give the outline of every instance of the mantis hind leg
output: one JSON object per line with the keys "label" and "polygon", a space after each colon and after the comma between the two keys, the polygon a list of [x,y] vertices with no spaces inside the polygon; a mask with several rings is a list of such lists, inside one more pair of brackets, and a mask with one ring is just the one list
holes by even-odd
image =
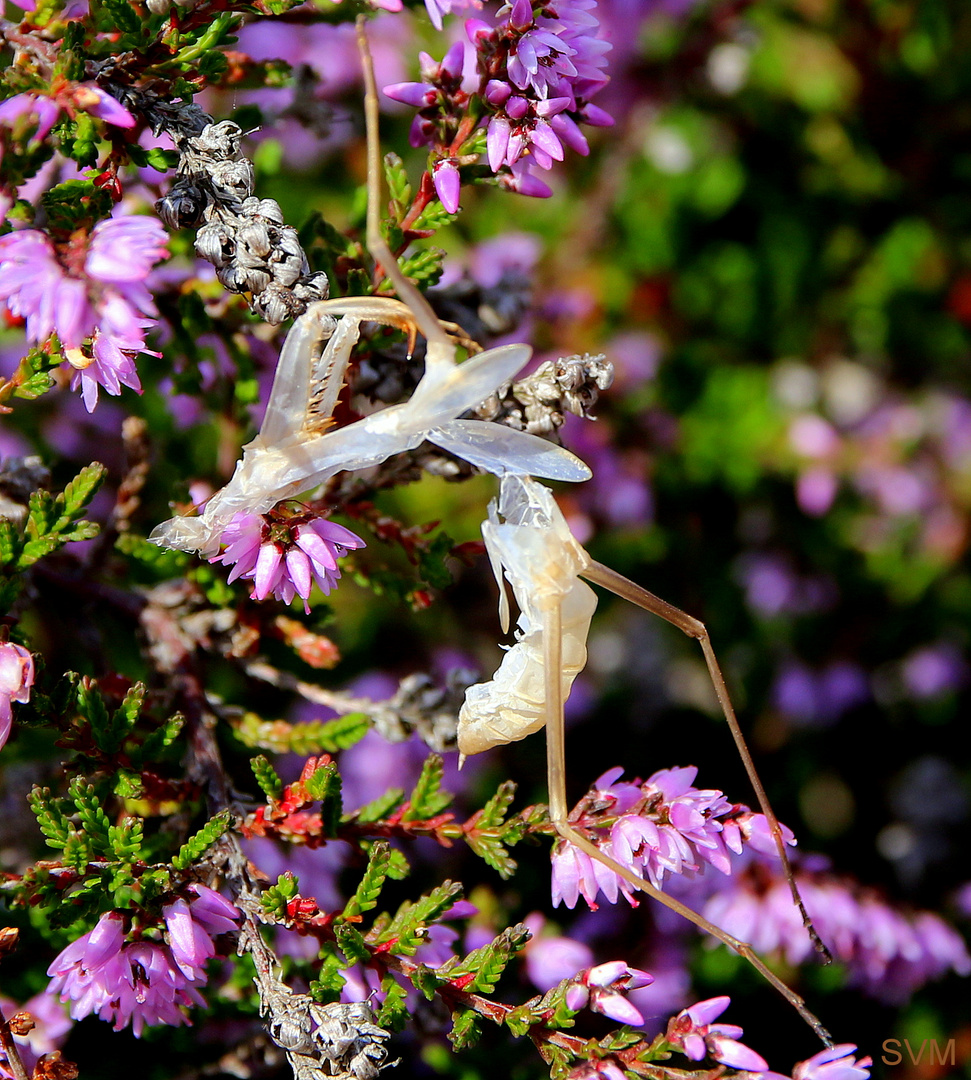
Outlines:
{"label": "mantis hind leg", "polygon": [[[752,946],[728,933],[674,898],[666,894],[604,852],[574,828],[569,822],[566,790],[563,698],[561,677],[562,655],[561,601],[558,596],[549,599],[544,611],[543,657],[544,661],[544,685],[546,701],[549,808],[551,823],[560,837],[603,865],[639,890],[677,913],[726,945],[749,962],[797,1011],[826,1046],[833,1046],[833,1041],[828,1031],[806,1005],[805,1000],[774,974],[755,952]],[[584,575],[595,581],[599,581],[589,566]],[[591,567],[599,569],[599,564],[594,563]]]}
{"label": "mantis hind leg", "polygon": [[820,938],[805,907],[796,883],[779,822],[771,806],[737,719],[723,674],[714,652],[707,629],[703,623],[639,586],[603,564],[592,561],[583,572],[582,576],[663,619],[699,642],[716,696],[762,811],[768,823],[789,884],[791,895],[814,946],[826,963],[832,962],[832,955]]}

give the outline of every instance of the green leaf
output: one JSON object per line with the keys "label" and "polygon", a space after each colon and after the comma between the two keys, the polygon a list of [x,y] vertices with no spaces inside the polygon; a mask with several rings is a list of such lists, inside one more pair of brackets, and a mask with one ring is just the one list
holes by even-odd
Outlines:
{"label": "green leaf", "polygon": [[136,817],[127,817],[119,826],[109,826],[108,833],[109,846],[116,857],[127,862],[138,861],[141,856],[142,845],[144,840],[142,820]]}
{"label": "green leaf", "polygon": [[79,475],[68,484],[63,494],[52,497],[49,492],[38,490],[31,494],[26,528],[27,542],[23,547],[16,564],[18,569],[25,569],[42,557],[69,541],[89,538],[97,534],[99,528],[95,523],[76,521],[98,489],[106,472],[104,466],[96,463],[83,469]]}
{"label": "green leaf", "polygon": [[32,565],[41,558],[59,548],[62,542],[60,537],[52,533],[28,541],[24,546],[17,564],[19,569],[25,569]]}
{"label": "green leaf", "polygon": [[179,575],[189,563],[190,559],[186,553],[162,547],[130,532],[123,532],[118,536],[114,548],[141,566],[152,570],[158,578],[167,578]]}
{"label": "green leaf", "polygon": [[487,802],[480,815],[477,822],[477,829],[497,829],[503,825],[506,813],[515,795],[516,785],[512,780],[501,783],[494,796]]}
{"label": "green leaf", "polygon": [[393,941],[391,951],[395,954],[412,955],[425,940],[427,927],[434,922],[455,903],[462,893],[462,886],[459,882],[446,881],[414,903],[404,902],[394,917],[378,936],[378,943]]}
{"label": "green leaf", "polygon": [[409,974],[412,984],[430,1001],[434,1000],[436,992],[446,981],[432,969],[423,964],[418,964]]}
{"label": "green leaf", "polygon": [[374,822],[388,818],[399,806],[405,797],[402,789],[391,788],[379,797],[358,810],[354,815],[355,820],[362,822]]}
{"label": "green leaf", "polygon": [[63,846],[62,859],[64,865],[73,869],[82,875],[86,873],[88,864],[94,859],[94,853],[85,833],[79,833],[73,825],[69,825],[68,834]]}
{"label": "green leaf", "polygon": [[453,1014],[453,1029],[448,1033],[448,1037],[453,1046],[457,1050],[465,1049],[475,1045],[481,1036],[481,1029],[477,1013],[471,1009],[458,1009]]}
{"label": "green leaf", "polygon": [[177,870],[186,870],[228,829],[231,816],[229,810],[224,810],[215,816],[182,846],[172,861],[173,868]]}
{"label": "green leaf", "polygon": [[57,519],[54,498],[51,493],[45,490],[36,490],[29,495],[29,510],[26,525],[26,535],[32,539],[43,536],[52,531],[54,524]]}
{"label": "green leaf", "polygon": [[341,779],[335,762],[331,761],[320,765],[304,783],[305,788],[310,798],[321,800],[321,822],[323,835],[331,838],[335,836],[340,823],[342,811],[341,788]]}
{"label": "green leaf", "polygon": [[259,755],[249,761],[257,782],[269,801],[278,802],[283,791],[283,782],[267,758],[263,755]]}
{"label": "green leaf", "polygon": [[185,723],[185,717],[180,713],[176,713],[144,740],[141,746],[131,755],[141,761],[152,761],[158,758],[162,751],[173,743],[177,738]]}
{"label": "green leaf", "polygon": [[447,562],[455,545],[453,539],[446,533],[440,532],[432,539],[428,545],[418,551],[418,569],[422,580],[434,588],[444,589],[453,584],[454,578]]}
{"label": "green leaf", "polygon": [[112,208],[111,196],[106,190],[100,189],[90,180],[71,179],[47,190],[41,198],[41,202],[48,215],[48,227],[53,232],[61,231],[70,232],[78,228],[92,228],[94,224],[110,215]]}
{"label": "green leaf", "polygon": [[73,128],[72,136],[61,140],[61,148],[64,153],[82,167],[93,168],[97,161],[97,146],[100,135],[99,127],[91,114],[81,111],[75,111],[73,119],[73,125],[68,125],[68,129]]}
{"label": "green leaf", "polygon": [[28,795],[28,801],[32,811],[37,819],[40,830],[46,838],[47,846],[57,849],[62,849],[67,841],[70,827],[63,809],[63,800],[53,798],[49,788],[34,787]]}
{"label": "green leaf", "polygon": [[517,868],[517,863],[510,855],[502,842],[495,835],[468,833],[464,836],[469,847],[505,880],[513,876]]}
{"label": "green leaf", "polygon": [[299,885],[298,880],[292,873],[288,871],[278,877],[276,884],[265,889],[260,898],[263,909],[274,921],[285,921],[287,917],[287,908],[289,903],[298,893]]}
{"label": "green leaf", "polygon": [[290,724],[264,721],[257,714],[247,713],[235,731],[245,746],[266,749],[278,753],[292,752],[307,756],[336,752],[356,744],[369,731],[371,724],[369,717],[363,713],[352,713],[329,721],[300,724]]}
{"label": "green leaf", "polygon": [[407,858],[402,851],[396,848],[392,848],[390,852],[390,861],[388,867],[388,877],[393,880],[402,881],[409,876],[411,868]]}
{"label": "green leaf", "polygon": [[19,531],[9,518],[0,518],[0,565],[6,565],[12,562],[19,554],[21,547],[21,539]]}
{"label": "green leaf", "polygon": [[381,1027],[395,1031],[401,1030],[410,1016],[407,1006],[407,990],[389,973],[382,979],[381,990],[385,997],[377,1016],[377,1024]]}
{"label": "green leaf", "polygon": [[385,841],[377,841],[370,848],[368,865],[353,897],[349,900],[341,915],[342,920],[359,916],[363,913],[375,907],[387,877],[390,863],[390,845]]}
{"label": "green leaf", "polygon": [[434,286],[442,276],[443,270],[444,250],[432,248],[418,251],[401,262],[401,270],[404,275],[409,278],[418,286]]}
{"label": "green leaf", "polygon": [[101,486],[107,474],[107,468],[99,463],[92,463],[82,469],[78,475],[65,487],[63,495],[63,512],[58,524],[66,523],[77,518],[87,507]]}
{"label": "green leaf", "polygon": [[105,753],[114,754],[119,750],[124,740],[131,731],[138,719],[146,690],[145,683],[139,682],[130,687],[121,705],[113,713],[100,740],[96,736],[96,742]]}
{"label": "green leaf", "polygon": [[34,400],[47,392],[54,387],[55,381],[51,374],[45,371],[41,371],[33,374],[24,379],[14,391],[15,397],[27,400]]}
{"label": "green leaf", "polygon": [[97,796],[93,785],[88,785],[82,777],[74,777],[69,786],[69,795],[76,807],[87,842],[91,850],[107,854],[111,849],[109,837],[110,822]]}
{"label": "green leaf", "polygon": [[391,199],[394,204],[395,223],[399,225],[412,199],[412,190],[401,158],[392,153],[387,153],[384,158],[385,175]]}
{"label": "green leaf", "polygon": [[310,983],[309,990],[314,1001],[323,1004],[338,1001],[346,981],[341,972],[341,959],[336,953],[332,944],[327,943],[322,951],[322,959],[317,978]]}
{"label": "green leaf", "polygon": [[101,746],[102,740],[106,739],[109,726],[109,717],[106,707],[95,682],[85,675],[78,683],[76,693],[76,701],[78,710],[90,727],[92,735],[97,745]]}
{"label": "green leaf", "polygon": [[349,967],[355,963],[363,963],[371,960],[371,952],[367,945],[363,936],[355,927],[345,922],[338,921],[333,924],[334,933],[338,944],[346,959]]}
{"label": "green leaf", "polygon": [[424,762],[422,771],[409,800],[409,807],[403,815],[405,821],[427,820],[442,812],[452,802],[452,795],[441,790],[444,765],[442,757],[432,753]]}
{"label": "green leaf", "polygon": [[433,200],[423,209],[411,226],[411,231],[436,231],[440,228],[457,220],[458,215],[454,213],[448,213],[439,200]]}
{"label": "green leaf", "polygon": [[503,1020],[512,1034],[517,1038],[525,1036],[537,1021],[537,1017],[527,1003],[507,1012]]}
{"label": "green leaf", "polygon": [[468,992],[491,993],[513,955],[522,950],[530,939],[530,932],[524,924],[517,924],[505,930],[492,942],[470,953],[454,968],[450,971],[450,977],[454,978],[460,974],[469,974],[473,976],[472,981],[463,988]]}
{"label": "green leaf", "polygon": [[143,797],[145,792],[144,785],[140,775],[126,769],[120,769],[113,778],[113,790],[115,795],[122,799],[139,799]]}

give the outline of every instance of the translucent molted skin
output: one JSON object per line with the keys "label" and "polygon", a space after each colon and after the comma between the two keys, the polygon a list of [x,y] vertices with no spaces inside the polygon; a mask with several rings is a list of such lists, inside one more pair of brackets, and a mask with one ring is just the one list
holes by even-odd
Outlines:
{"label": "translucent molted skin", "polygon": [[578,576],[590,563],[589,557],[573,536],[550,491],[530,478],[508,475],[503,478],[499,501],[490,504],[489,518],[481,528],[500,593],[500,618],[504,632],[508,631],[510,616],[505,580],[511,584],[520,611],[514,644],[506,653],[492,680],[469,688],[459,716],[457,745],[464,756],[479,753],[497,745],[520,740],[544,727],[547,716],[543,640],[550,600],[561,599],[561,682],[563,699],[568,697],[573,681],[586,663],[586,638],[598,598]]}
{"label": "translucent molted skin", "polygon": [[[527,345],[509,345],[484,352],[459,365],[436,343],[431,343],[425,373],[409,401],[377,412],[338,430],[326,430],[363,320],[380,321],[413,330],[410,310],[398,301],[376,297],[316,303],[295,323],[284,344],[260,434],[246,446],[230,482],[210,499],[201,517],[173,518],[156,527],[150,538],[157,544],[209,556],[218,552],[222,532],[237,512],[264,513],[277,503],[315,487],[338,473],[375,466],[396,454],[417,448],[425,439],[480,468],[501,476],[534,474],[566,481],[588,480],[591,470],[568,451],[537,437],[486,421],[456,419],[482,402],[518,373],[532,353]],[[330,312],[345,312],[336,325]],[[328,343],[318,357],[320,342],[326,339]]]}

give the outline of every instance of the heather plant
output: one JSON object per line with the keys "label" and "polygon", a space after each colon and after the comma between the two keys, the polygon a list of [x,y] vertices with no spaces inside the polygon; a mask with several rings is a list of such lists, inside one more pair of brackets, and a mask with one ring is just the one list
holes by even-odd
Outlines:
{"label": "heather plant", "polygon": [[[0,777],[0,1076],[62,1080],[78,1075],[372,1077],[395,1067],[423,1074],[582,1078],[748,1076],[864,1080],[887,1039],[945,1050],[964,1019],[953,981],[971,972],[957,920],[969,912],[958,845],[971,805],[954,731],[968,683],[969,233],[950,132],[965,123],[967,16],[939,4],[862,5],[563,0],[506,4],[256,0],[43,0],[4,7],[0,115]],[[707,621],[782,825],[755,809],[721,717],[734,721],[701,624],[666,604],[659,612],[705,645],[698,657],[630,605],[595,606],[579,574],[612,588],[620,579],[600,559]],[[540,729],[550,719],[549,626],[557,624],[555,698],[567,692],[569,815],[542,778]],[[726,943],[750,943],[769,977],[834,1032],[824,1045],[750,965],[641,892],[639,880],[699,915]],[[357,19],[366,29],[381,91],[382,147],[366,139]],[[510,621],[510,584],[520,623],[500,665],[496,642]],[[816,949],[793,897],[797,889],[825,949]],[[562,624],[546,602],[565,579]],[[551,492],[522,473],[575,481]]]}

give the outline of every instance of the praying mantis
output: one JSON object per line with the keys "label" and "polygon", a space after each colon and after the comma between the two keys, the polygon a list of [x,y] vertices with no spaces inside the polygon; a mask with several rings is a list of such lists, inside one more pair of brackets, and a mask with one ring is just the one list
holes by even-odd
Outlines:
{"label": "praying mantis", "polygon": [[[380,167],[377,90],[363,23],[359,18],[358,33],[365,74],[365,110],[368,138],[367,248],[393,284],[399,298],[363,297],[316,302],[297,320],[284,343],[260,434],[246,446],[229,483],[212,497],[199,517],[176,517],[155,528],[152,538],[157,544],[210,555],[219,550],[221,534],[237,512],[260,513],[343,472],[373,466],[426,440],[501,478],[500,496],[482,530],[500,590],[500,618],[505,631],[511,617],[503,577],[511,584],[520,609],[518,642],[508,651],[493,680],[470,688],[459,719],[458,749],[467,756],[546,728],[550,821],[558,836],[733,949],[751,963],[798,1011],[826,1045],[832,1046],[830,1035],[801,999],[766,966],[748,943],[734,937],[611,858],[571,825],[566,797],[563,707],[574,678],[586,662],[586,637],[597,597],[581,577],[664,619],[700,643],[715,692],[773,835],[804,923],[817,942],[793,879],[780,830],[742,735],[705,625],[591,558],[573,536],[550,491],[532,477],[576,482],[590,478],[591,470],[566,450],[529,434],[483,421],[459,419],[520,370],[532,352],[527,345],[510,345],[487,351],[457,365],[454,345],[423,295],[405,278],[381,234],[379,215]],[[425,372],[411,398],[336,430],[329,425],[352,350],[365,319],[423,333],[427,343]]]}

